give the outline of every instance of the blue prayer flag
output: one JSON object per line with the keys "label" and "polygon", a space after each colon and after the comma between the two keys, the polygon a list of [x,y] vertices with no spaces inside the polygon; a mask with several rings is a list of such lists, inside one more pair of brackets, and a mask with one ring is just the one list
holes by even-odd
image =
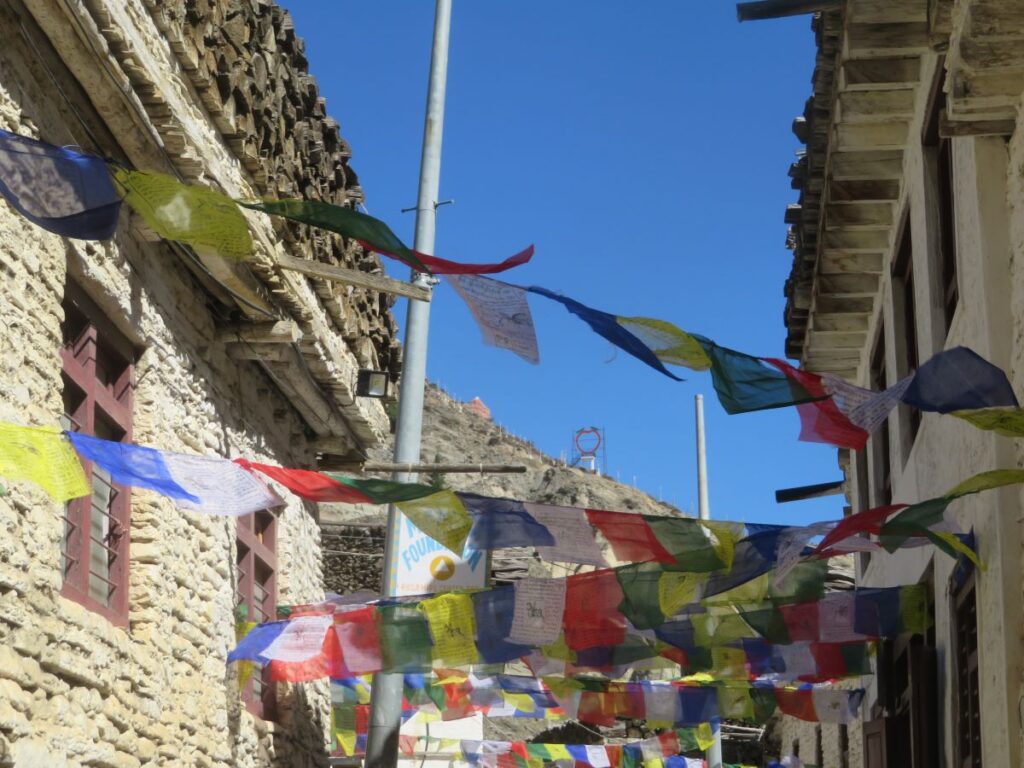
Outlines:
{"label": "blue prayer flag", "polygon": [[513,660],[531,653],[532,647],[513,643],[507,640],[511,630],[515,601],[515,593],[513,587],[508,586],[471,593],[477,633],[476,640],[477,649],[483,660],[488,663],[500,663]]}
{"label": "blue prayer flag", "polygon": [[114,482],[124,485],[146,488],[170,497],[198,503],[202,500],[189,493],[172,478],[161,451],[131,444],[115,442],[68,431],[67,435],[78,454],[84,459],[93,462],[108,472]]}
{"label": "blue prayer flag", "polygon": [[10,205],[27,219],[50,232],[67,237],[90,240],[103,240],[112,237],[117,225],[121,206],[121,199],[113,183],[105,161],[99,157],[60,147],[0,129],[0,192]]}
{"label": "blue prayer flag", "polygon": [[1018,402],[1005,372],[966,347],[959,346],[937,354],[920,366],[902,398],[903,402],[925,411],[948,413],[955,411],[1005,406],[1016,407]]}
{"label": "blue prayer flag", "polygon": [[614,315],[588,307],[574,300],[538,286],[530,286],[526,290],[546,297],[564,305],[568,311],[581,319],[589,325],[593,331],[607,340],[663,374],[677,381],[684,380],[669,372],[651,349],[636,336],[620,324]]}
{"label": "blue prayer flag", "polygon": [[528,547],[555,546],[555,540],[549,529],[541,524],[528,513],[523,502],[510,499],[491,498],[469,493],[457,493],[458,497],[473,519],[473,523],[467,539],[467,545],[470,549],[483,550],[512,547]]}
{"label": "blue prayer flag", "polygon": [[261,655],[286,628],[290,622],[286,620],[257,625],[242,638],[237,645],[229,654],[226,660],[230,663],[241,660],[253,661],[262,663],[268,660]]}

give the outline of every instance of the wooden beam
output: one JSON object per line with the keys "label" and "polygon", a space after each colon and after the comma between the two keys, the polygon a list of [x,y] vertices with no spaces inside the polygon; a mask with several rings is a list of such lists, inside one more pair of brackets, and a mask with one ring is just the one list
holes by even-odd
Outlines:
{"label": "wooden beam", "polygon": [[927,22],[911,22],[890,24],[880,23],[850,23],[847,28],[847,44],[850,58],[873,57],[888,57],[900,54],[919,54],[929,51]]}
{"label": "wooden beam", "polygon": [[309,446],[315,453],[345,455],[349,453],[353,447],[352,441],[342,436],[319,436],[309,441]]}
{"label": "wooden beam", "polygon": [[868,89],[875,90],[886,87],[895,88],[911,87],[920,80],[921,57],[913,56],[909,57],[859,59],[850,59],[842,63],[843,87],[847,90],[861,90]]}
{"label": "wooden beam", "polygon": [[819,263],[819,270],[821,274],[869,273],[880,274],[883,270],[884,255],[880,252],[870,253],[860,253],[838,252],[826,249],[821,252]]}
{"label": "wooden beam", "polygon": [[834,313],[827,315],[822,315],[814,317],[814,329],[820,331],[866,331],[870,324],[871,315],[867,313],[854,313],[842,314]]}
{"label": "wooden beam", "polygon": [[897,180],[902,178],[903,162],[903,154],[901,150],[867,150],[863,151],[835,151],[830,158],[831,179],[851,179],[868,180],[891,179]]}
{"label": "wooden beam", "polygon": [[740,22],[778,18],[819,12],[824,11],[839,10],[842,6],[842,0],[757,0],[750,2],[742,2],[736,4],[737,17]]}
{"label": "wooden beam", "polygon": [[978,120],[974,121],[968,120],[949,120],[944,111],[939,118],[939,136],[946,138],[951,138],[969,136],[1009,136],[1013,134],[1016,124],[1015,120]]}
{"label": "wooden beam", "polygon": [[893,149],[900,150],[906,145],[908,137],[908,123],[904,120],[889,122],[854,122],[850,123],[840,122],[836,127],[837,151]]}
{"label": "wooden beam", "polygon": [[241,323],[222,326],[217,329],[217,339],[222,342],[241,342],[273,344],[290,344],[300,341],[303,337],[303,333],[297,323],[289,320],[263,323]]}
{"label": "wooden beam", "polygon": [[828,204],[825,224],[828,229],[836,228],[859,227],[886,228],[893,224],[893,204],[888,202],[840,202]]}
{"label": "wooden beam", "polygon": [[334,266],[281,254],[277,261],[279,267],[304,274],[308,276],[401,296],[427,302],[431,301],[431,291],[425,288],[379,275]]}
{"label": "wooden beam", "polygon": [[479,464],[444,464],[371,462],[360,465],[353,465],[349,471],[358,472],[395,472],[416,473],[433,472],[456,473],[525,473],[528,469],[523,465]]}
{"label": "wooden beam", "polygon": [[915,87],[879,90],[857,90],[840,93],[839,100],[842,122],[857,122],[884,123],[893,120],[907,120],[914,115]]}

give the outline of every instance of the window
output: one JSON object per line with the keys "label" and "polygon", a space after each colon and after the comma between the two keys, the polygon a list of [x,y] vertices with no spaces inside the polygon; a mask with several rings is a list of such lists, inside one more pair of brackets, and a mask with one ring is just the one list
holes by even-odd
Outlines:
{"label": "window", "polygon": [[849,768],[849,739],[848,726],[845,724],[839,724],[838,729],[839,767],[840,768]]}
{"label": "window", "polygon": [[[268,510],[238,518],[236,535],[237,595],[239,617],[242,621],[257,622],[276,620],[276,518]],[[256,669],[246,682],[242,690],[242,698],[250,712],[264,719],[272,719],[274,714],[275,688],[269,678],[269,669],[256,664]]]}
{"label": "window", "polygon": [[816,766],[824,766],[824,756],[823,733],[821,725],[817,725],[815,737],[816,739]]}
{"label": "window", "polygon": [[[65,429],[115,441],[131,441],[134,349],[76,285],[68,284],[63,305],[65,317],[62,330],[63,425]],[[92,486],[92,496],[70,501],[66,506],[61,557],[63,579],[62,594],[122,626],[128,623],[128,580],[130,525],[130,488],[113,483],[106,472],[88,462],[82,462]]]}
{"label": "window", "polygon": [[[891,484],[891,466],[889,422],[887,418],[873,435],[869,443],[872,459],[873,476],[872,480],[873,492],[872,506],[881,506],[890,504],[892,499]],[[886,365],[885,330],[884,323],[880,322],[878,336],[871,358],[869,377],[869,387],[879,391],[886,389]]]}
{"label": "window", "polygon": [[[908,210],[903,219],[900,235],[892,269],[892,289],[897,347],[902,341],[902,349],[898,349],[896,380],[902,379],[914,371],[919,365],[917,328],[911,230]],[[921,418],[920,410],[901,404],[898,409],[900,422],[905,433],[903,458],[907,457],[919,429]]]}
{"label": "window", "polygon": [[940,122],[946,106],[944,59],[940,59],[932,89],[927,117],[924,126],[922,141],[925,150],[934,160],[935,176],[930,202],[937,217],[938,229],[938,249],[933,249],[935,261],[934,266],[937,276],[938,302],[942,309],[946,333],[948,334],[959,298],[957,269],[952,139],[940,135]]}
{"label": "window", "polygon": [[981,745],[977,623],[975,578],[972,572],[955,593],[954,600],[955,622],[955,640],[957,691],[956,701],[958,724],[957,730],[958,750],[958,760],[955,764],[961,768],[978,768],[982,765],[981,756]]}

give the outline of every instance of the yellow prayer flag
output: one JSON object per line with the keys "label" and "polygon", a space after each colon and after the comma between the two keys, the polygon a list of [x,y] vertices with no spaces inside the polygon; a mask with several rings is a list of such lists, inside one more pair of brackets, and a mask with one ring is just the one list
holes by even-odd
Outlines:
{"label": "yellow prayer flag", "polygon": [[660,610],[668,617],[672,617],[680,609],[698,599],[700,589],[710,576],[706,573],[690,573],[666,571],[659,576],[658,587],[658,595]]}
{"label": "yellow prayer flag", "polygon": [[577,661],[577,656],[575,652],[567,646],[563,635],[559,635],[558,639],[555,643],[541,647],[543,655],[549,659],[553,659],[573,663]]}
{"label": "yellow prayer flag", "polygon": [[647,345],[662,362],[681,366],[698,371],[708,370],[712,364],[710,359],[696,339],[673,324],[662,320],[640,317],[620,317],[615,318],[619,325],[627,329]]}
{"label": "yellow prayer flag", "polygon": [[700,723],[696,729],[695,736],[699,749],[705,752],[715,741],[713,729],[709,723]]}
{"label": "yellow prayer flag", "polygon": [[114,172],[115,179],[124,191],[124,199],[142,218],[148,227],[163,238],[189,243],[198,248],[210,248],[223,257],[244,258],[252,253],[253,247],[247,223],[238,206],[231,198],[208,187],[185,184],[168,175],[117,168]]}
{"label": "yellow prayer flag", "polygon": [[718,678],[739,678],[746,679],[748,675],[746,664],[746,653],[744,649],[725,646],[716,646],[711,649],[713,673]]}
{"label": "yellow prayer flag", "polygon": [[506,704],[523,713],[531,713],[536,711],[536,703],[530,695],[525,693],[517,693],[502,691],[503,698]]}
{"label": "yellow prayer flag", "polygon": [[573,760],[573,757],[564,744],[547,744],[545,745],[551,760]]}
{"label": "yellow prayer flag", "polygon": [[644,768],[664,768],[664,761],[660,758],[654,758],[649,760],[645,760],[643,764]]}
{"label": "yellow prayer flag", "polygon": [[713,545],[716,553],[723,562],[722,568],[727,571],[732,568],[736,542],[743,537],[743,524],[734,522],[710,522],[701,520],[701,524],[713,534],[715,541]]}
{"label": "yellow prayer flag", "polygon": [[460,593],[448,593],[421,601],[418,608],[426,614],[433,642],[433,659],[446,665],[458,665],[475,663],[479,660],[475,642],[475,621],[472,600],[468,594]]}
{"label": "yellow prayer flag", "polygon": [[945,496],[954,498],[1007,485],[1024,483],[1024,469],[1005,469],[988,471],[977,474],[960,483],[945,494]]}
{"label": "yellow prayer flag", "polygon": [[762,602],[766,597],[771,584],[772,573],[768,572],[732,589],[719,593],[703,600],[702,603],[707,606],[714,606],[725,605],[731,607],[737,604]]}
{"label": "yellow prayer flag", "polygon": [[[254,672],[256,667],[254,662],[245,660],[237,662],[236,667],[239,688],[243,689]],[[242,640],[252,629],[258,625],[258,622],[238,621],[235,626],[235,632],[236,644]]]}
{"label": "yellow prayer flag", "polygon": [[449,490],[443,490],[428,496],[413,500],[400,502],[396,505],[407,518],[418,528],[457,555],[461,554],[472,525],[472,519],[457,495]]}
{"label": "yellow prayer flag", "polygon": [[80,461],[72,446],[59,429],[44,427],[26,427],[8,423],[0,423],[0,476],[13,480],[26,480],[40,486],[53,501],[63,502],[71,499],[90,495],[91,490]]}
{"label": "yellow prayer flag", "polygon": [[721,717],[737,719],[753,719],[755,714],[749,686],[731,686],[727,685],[717,688],[719,711]]}

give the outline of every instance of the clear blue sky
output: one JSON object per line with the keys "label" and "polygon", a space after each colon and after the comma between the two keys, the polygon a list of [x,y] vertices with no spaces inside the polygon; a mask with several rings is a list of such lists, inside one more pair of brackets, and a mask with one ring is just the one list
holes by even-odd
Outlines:
{"label": "clear blue sky", "polygon": [[[658,317],[751,354],[783,356],[783,284],[791,265],[782,213],[795,196],[786,173],[799,145],[789,128],[809,94],[814,49],[809,16],[739,25],[732,2],[581,0],[454,1],[440,198],[458,201],[440,209],[436,254],[461,261],[493,261],[536,243],[534,262],[506,274],[511,282],[542,285],[609,313]],[[609,345],[557,304],[531,296],[542,359],[538,367],[483,344],[471,315],[448,285],[438,288],[431,317],[429,375],[463,400],[481,396],[500,423],[555,456],[568,449],[574,429],[594,424],[606,429],[609,473],[689,510],[696,509],[693,396],[705,394],[712,516],[766,522],[805,522],[842,516],[842,496],[777,506],[773,490],[839,478],[834,448],[797,442],[799,422],[795,409],[729,416],[719,406],[707,374],[678,370],[688,380],[677,384]],[[433,2],[284,0],[305,40],[312,71],[354,154],[351,161],[366,192],[368,209],[412,244],[413,216],[399,211],[415,204],[433,13]],[[405,279],[406,269],[389,263],[388,273]]]}

